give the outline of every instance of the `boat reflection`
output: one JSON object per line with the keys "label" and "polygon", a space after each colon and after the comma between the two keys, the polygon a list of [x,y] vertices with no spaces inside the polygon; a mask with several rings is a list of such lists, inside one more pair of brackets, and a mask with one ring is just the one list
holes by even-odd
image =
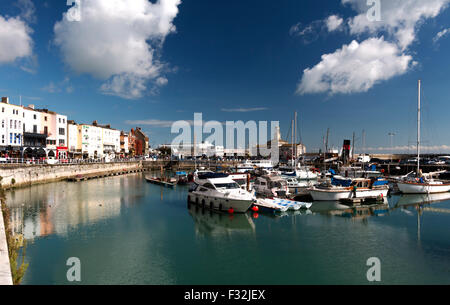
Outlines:
{"label": "boat reflection", "polygon": [[450,192],[446,192],[448,193],[425,194],[405,194],[398,198],[398,200],[395,204],[394,207],[403,207],[421,205],[425,205],[442,201],[445,201],[450,200]]}
{"label": "boat reflection", "polygon": [[355,219],[353,220],[363,219],[363,220],[373,216],[383,216],[389,213],[389,205],[387,199],[384,199],[382,203],[370,205],[366,205],[350,207],[346,205],[344,205],[337,201],[330,201],[314,202],[310,209],[314,213],[326,215],[337,216]]}
{"label": "boat reflection", "polygon": [[249,214],[235,214],[231,215],[226,213],[209,210],[188,202],[188,212],[194,221],[196,234],[198,236],[229,236],[235,234],[253,234],[255,230],[255,225]]}

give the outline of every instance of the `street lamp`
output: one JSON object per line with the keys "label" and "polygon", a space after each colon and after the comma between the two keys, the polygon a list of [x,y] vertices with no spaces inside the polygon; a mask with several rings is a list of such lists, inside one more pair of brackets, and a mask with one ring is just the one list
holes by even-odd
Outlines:
{"label": "street lamp", "polygon": [[389,132],[391,133],[388,133],[389,138],[390,136],[391,152],[391,164],[393,160],[393,153],[394,155],[393,146],[393,138],[396,134],[393,132]]}

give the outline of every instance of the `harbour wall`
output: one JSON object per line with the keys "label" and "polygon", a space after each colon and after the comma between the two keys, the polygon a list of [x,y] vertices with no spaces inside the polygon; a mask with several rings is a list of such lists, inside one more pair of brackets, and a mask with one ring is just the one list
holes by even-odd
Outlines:
{"label": "harbour wall", "polygon": [[[0,208],[0,285],[12,285],[13,283],[10,264],[8,250],[6,235],[2,210]],[[0,201],[0,205],[5,203]]]}
{"label": "harbour wall", "polygon": [[126,172],[138,170],[142,170],[143,166],[142,161],[137,161],[133,162],[99,163],[56,165],[0,165],[1,188],[6,189],[30,186],[36,184],[59,181],[81,176],[86,175],[115,173],[120,172]]}

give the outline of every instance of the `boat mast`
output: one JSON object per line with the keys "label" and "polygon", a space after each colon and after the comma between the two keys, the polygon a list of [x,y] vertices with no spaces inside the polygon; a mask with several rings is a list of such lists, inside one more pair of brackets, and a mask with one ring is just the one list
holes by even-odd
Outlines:
{"label": "boat mast", "polygon": [[294,127],[295,127],[294,132],[294,140],[295,144],[294,149],[294,166],[296,169],[297,163],[297,112],[295,112]]}
{"label": "boat mast", "polygon": [[421,117],[421,80],[419,80],[418,83],[418,111],[417,138],[417,176],[419,176],[420,166],[420,139],[421,121],[420,123]]}
{"label": "boat mast", "polygon": [[291,164],[294,170],[295,165],[294,164],[294,150],[295,152],[294,145],[294,120],[292,120],[291,124],[292,128],[291,133],[292,152],[291,159],[292,157],[291,162]]}

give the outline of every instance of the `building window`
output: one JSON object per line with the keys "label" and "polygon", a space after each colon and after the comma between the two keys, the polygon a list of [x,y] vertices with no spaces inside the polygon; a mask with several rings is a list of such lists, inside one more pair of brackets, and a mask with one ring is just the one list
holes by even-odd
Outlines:
{"label": "building window", "polygon": [[36,118],[36,114],[34,114],[33,118],[36,120],[37,116]]}
{"label": "building window", "polygon": [[10,127],[12,130],[13,126],[13,120],[10,120]]}
{"label": "building window", "polygon": [[6,143],[5,142],[5,135],[2,135],[2,144]]}
{"label": "building window", "polygon": [[44,134],[48,134],[48,128],[46,125],[44,128]]}
{"label": "building window", "polygon": [[47,116],[46,117],[45,115],[44,120],[47,121]]}
{"label": "building window", "polygon": [[59,145],[61,146],[65,145],[65,140],[61,139],[59,141]]}
{"label": "building window", "polygon": [[63,128],[59,128],[59,135],[65,135],[65,129]]}
{"label": "building window", "polygon": [[61,123],[61,118],[58,118],[59,123]]}
{"label": "building window", "polygon": [[33,133],[37,133],[37,125],[33,125]]}
{"label": "building window", "polygon": [[5,126],[5,120],[2,120],[2,128],[6,127]]}
{"label": "building window", "polygon": [[14,134],[10,133],[10,144],[12,144],[13,140],[13,135]]}

